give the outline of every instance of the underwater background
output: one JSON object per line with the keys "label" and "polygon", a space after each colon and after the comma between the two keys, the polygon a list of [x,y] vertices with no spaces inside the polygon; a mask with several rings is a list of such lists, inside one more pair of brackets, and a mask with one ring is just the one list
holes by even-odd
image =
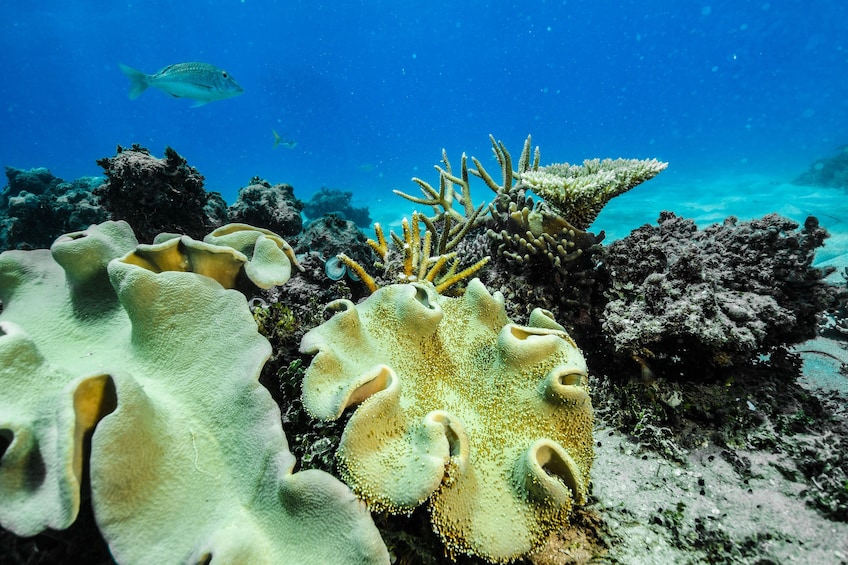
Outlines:
{"label": "underwater background", "polygon": [[[0,278],[0,563],[142,563],[180,560],[225,561],[230,541],[249,551],[269,551],[267,562],[355,563],[344,552],[363,548],[363,563],[441,565],[513,562],[523,565],[717,563],[848,563],[848,5],[844,2],[339,2],[331,4],[239,0],[209,2],[3,3],[0,158],[9,182],[0,199]],[[356,389],[349,398],[370,400],[389,386],[415,394],[415,410],[473,423],[445,435],[448,452],[415,505],[367,499],[370,485],[357,485],[344,437],[358,410],[309,410],[316,373],[335,366]],[[56,400],[95,378],[104,385],[88,431],[75,426],[74,482],[53,509],[36,498],[56,484],[42,470],[70,468],[49,440],[17,441],[32,429],[70,444],[70,402]],[[471,178],[471,203],[457,196],[430,211],[392,193],[417,195],[451,176],[434,170],[444,150],[458,176],[462,154],[479,158],[471,175],[519,164],[502,182]],[[339,523],[336,505],[320,503],[315,522],[292,519],[285,480],[311,480],[324,492],[355,504],[361,536]],[[146,73],[175,68],[228,84],[226,94],[186,93],[186,80],[140,91]],[[566,373],[508,355],[507,340],[534,342],[557,335]],[[489,470],[521,504],[510,511],[493,489],[463,490],[488,457],[517,447]],[[498,535],[452,532],[465,517],[436,499],[457,492]],[[175,427],[142,444],[167,455],[154,465],[110,428],[114,421],[130,434]],[[420,446],[374,440],[361,459],[400,445],[379,468],[391,473]],[[362,310],[370,346],[331,328]],[[541,477],[571,490],[558,499],[521,486],[521,478]],[[432,341],[419,338],[434,304],[449,314]],[[13,349],[26,331],[27,350],[64,368],[54,379],[42,379],[42,358]],[[133,408],[135,386],[160,399],[161,412]],[[549,467],[539,445],[566,446]],[[541,170],[526,167],[531,146],[541,147]],[[521,529],[525,506],[531,506],[539,529]],[[496,373],[485,363],[509,358],[513,373]],[[426,315],[379,317],[412,304]],[[622,157],[571,168],[549,164]],[[384,383],[359,367],[386,367]],[[16,428],[32,396],[35,417]],[[612,179],[599,184],[599,167],[616,167]],[[157,426],[122,426],[137,414]]]}
{"label": "underwater background", "polygon": [[[393,224],[408,203],[392,195],[392,189],[417,192],[409,179],[415,175],[434,182],[442,147],[456,160],[463,151],[491,163],[490,133],[517,152],[528,133],[542,149],[542,164],[599,157],[656,158],[671,163],[664,175],[609,204],[595,226],[618,238],[682,199],[723,202],[712,221],[731,213],[746,216],[747,189],[765,201],[751,216],[780,208],[769,196],[775,184],[789,182],[818,159],[833,155],[848,138],[848,4],[833,1],[709,2],[337,2],[331,3],[243,0],[214,2],[74,2],[4,3],[0,56],[3,63],[0,162],[18,168],[45,167],[66,180],[103,173],[94,160],[114,154],[116,145],[140,144],[158,156],[171,145],[205,176],[207,190],[220,192],[229,204],[253,176],[294,185],[296,197],[305,199],[322,187],[354,192],[353,203],[368,206],[374,219]],[[226,69],[244,89],[243,95],[198,107],[152,88],[135,100],[128,99],[129,83],[117,66],[122,63],[152,74],[172,63],[202,61]],[[838,218],[845,213],[844,192],[832,190],[816,202]],[[297,145],[274,147],[274,131]],[[815,211],[801,206],[793,218]],[[705,212],[700,204],[689,216]]]}

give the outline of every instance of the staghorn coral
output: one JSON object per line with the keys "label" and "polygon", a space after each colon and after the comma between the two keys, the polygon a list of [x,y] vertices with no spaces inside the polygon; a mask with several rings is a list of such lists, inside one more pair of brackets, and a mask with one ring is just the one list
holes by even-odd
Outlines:
{"label": "staghorn coral", "polygon": [[117,147],[117,154],[113,157],[100,159],[96,162],[104,169],[107,181],[95,189],[94,193],[100,205],[108,211],[112,219],[128,221],[141,241],[149,242],[158,234],[164,232],[175,232],[198,238],[226,222],[225,205],[219,193],[207,193],[203,187],[203,176],[172,148],[166,146],[164,159],[154,158],[148,150],[135,143],[131,148]]}
{"label": "staghorn coral", "polygon": [[667,167],[667,163],[660,162],[655,159],[644,160],[632,159],[593,159],[584,161],[583,165],[571,165],[567,163],[554,164],[521,173],[521,183],[545,200],[549,206],[577,229],[584,230],[588,228],[608,201],[617,196],[654,177]]}
{"label": "staghorn coral", "polygon": [[[421,214],[420,218],[432,233],[434,238],[434,247],[440,255],[452,251],[461,240],[475,228],[481,225],[485,219],[484,211],[488,210],[485,203],[475,209],[471,197],[466,154],[462,155],[459,176],[454,175],[445,150],[443,148],[442,157],[444,168],[437,165],[435,169],[439,172],[439,190],[417,176],[412,179],[419,186],[425,197],[416,197],[397,190],[392,191],[397,195],[416,203],[433,207],[434,215],[429,217]],[[461,212],[455,209],[455,204],[462,206]],[[454,187],[454,183],[460,186],[459,193]],[[440,229],[436,230],[435,225],[439,225]]]}
{"label": "staghorn coral", "polygon": [[[375,224],[376,241],[370,238],[366,241],[381,261],[375,263],[375,267],[382,269],[384,279],[391,277],[390,273],[395,271],[395,282],[427,281],[433,283],[437,292],[459,294],[464,290],[454,286],[469,279],[489,262],[489,257],[485,257],[473,264],[457,272],[460,261],[457,252],[439,253],[439,244],[433,245],[433,240],[445,242],[448,234],[444,231],[440,232],[425,216],[413,211],[411,224],[405,217],[402,222],[403,237],[397,236],[394,232],[390,232],[391,239],[400,257],[395,258],[386,240],[380,224]],[[370,292],[375,292],[381,286],[376,279],[369,274],[361,264],[344,253],[336,255],[342,263],[363,282]],[[419,220],[426,224],[423,238]],[[450,266],[444,270],[450,260]],[[456,241],[461,241],[461,235]]]}
{"label": "staghorn coral", "polygon": [[75,519],[84,487],[83,468],[90,467],[90,494],[98,526],[118,563],[219,562],[248,563],[389,563],[388,554],[368,514],[342,483],[322,471],[292,472],[295,464],[280,423],[280,411],[256,378],[271,349],[259,333],[242,294],[224,288],[211,278],[187,271],[154,272],[119,258],[137,245],[131,229],[125,222],[109,222],[60,238],[50,250],[12,251],[0,254],[0,296],[5,306],[0,318],[0,435],[5,440],[0,465],[0,523],[20,535],[32,535],[46,528],[65,528]]}
{"label": "staghorn coral", "polygon": [[733,217],[699,231],[693,221],[663,211],[658,226],[647,225],[605,248],[604,265],[609,277],[608,301],[602,316],[603,328],[615,350],[624,355],[637,355],[657,364],[692,367],[694,374],[704,374],[705,369],[751,364],[760,354],[814,337],[819,313],[833,302],[835,290],[822,281],[831,271],[811,267],[815,252],[828,235],[813,217],[809,218],[799,232],[797,223],[773,213],[748,222],[739,222]]}
{"label": "staghorn coral", "polygon": [[427,500],[433,526],[445,544],[449,554],[470,553],[494,562],[508,562],[530,553],[567,519],[574,504],[585,501],[593,456],[591,404],[586,385],[587,369],[581,352],[565,331],[544,311],[534,310],[526,327],[511,323],[505,313],[502,295],[491,296],[479,280],[472,280],[462,298],[441,297],[429,282],[384,286],[359,305],[343,299],[327,305],[333,317],[304,336],[300,350],[317,354],[306,372],[303,384],[303,404],[312,415],[323,420],[336,420],[349,405],[359,405],[346,426],[337,455],[342,476],[372,508],[406,513]]}

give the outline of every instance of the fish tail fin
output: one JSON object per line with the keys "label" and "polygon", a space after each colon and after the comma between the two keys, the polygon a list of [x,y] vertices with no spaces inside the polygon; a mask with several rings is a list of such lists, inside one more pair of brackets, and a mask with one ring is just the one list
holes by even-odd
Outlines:
{"label": "fish tail fin", "polygon": [[142,92],[148,88],[150,84],[150,80],[148,75],[142,72],[123,64],[119,64],[120,69],[129,79],[131,84],[130,85],[129,97],[131,100],[137,98]]}
{"label": "fish tail fin", "polygon": [[282,140],[281,136],[273,129],[272,128],[272,132],[274,136],[274,141],[273,148],[275,148],[279,145]]}

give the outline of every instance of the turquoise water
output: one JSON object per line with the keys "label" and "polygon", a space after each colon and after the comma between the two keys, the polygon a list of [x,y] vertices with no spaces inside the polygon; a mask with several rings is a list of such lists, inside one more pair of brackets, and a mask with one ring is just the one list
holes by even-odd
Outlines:
{"label": "turquoise water", "polygon": [[[207,2],[5,2],[3,6],[0,163],[20,168],[44,166],[65,179],[100,173],[94,160],[114,153],[116,144],[140,143],[159,156],[169,144],[207,177],[207,189],[221,192],[230,203],[252,176],[293,184],[297,197],[307,198],[321,186],[353,191],[356,201],[369,205],[376,219],[398,204],[390,190],[416,191],[409,178],[415,175],[437,182],[432,168],[444,147],[456,162],[463,150],[490,162],[488,134],[493,134],[517,152],[528,133],[541,148],[543,163],[598,157],[660,158],[671,167],[644,188],[639,201],[672,202],[675,195],[710,198],[708,186],[718,180],[751,175],[785,183],[848,140],[848,3],[835,1],[573,2],[284,2],[244,0]],[[152,73],[172,63],[202,60],[227,70],[244,89],[243,95],[191,109],[192,103],[151,88],[135,100],[128,99],[129,82],[117,67],[121,63]],[[294,148],[274,147],[273,129],[297,144]]]}

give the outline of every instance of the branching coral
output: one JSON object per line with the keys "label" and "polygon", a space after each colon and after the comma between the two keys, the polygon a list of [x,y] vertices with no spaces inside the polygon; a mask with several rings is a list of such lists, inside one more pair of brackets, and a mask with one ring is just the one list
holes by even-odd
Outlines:
{"label": "branching coral", "polygon": [[[458,223],[453,243],[484,222],[488,224],[487,232],[497,255],[523,269],[532,269],[538,266],[551,266],[559,273],[566,274],[577,269],[571,263],[588,252],[594,252],[604,233],[597,236],[585,231],[601,209],[610,199],[653,177],[668,165],[654,160],[586,160],[582,166],[563,164],[540,167],[540,152],[537,146],[534,151],[529,135],[526,140],[514,171],[512,157],[503,143],[490,136],[493,152],[501,170],[501,182],[496,181],[475,157],[470,159],[477,169],[468,169],[466,154],[462,156],[459,174],[454,174],[444,150],[442,160],[445,167],[436,167],[440,175],[439,190],[418,178],[413,179],[425,194],[424,198],[411,196],[399,191],[394,192],[416,203],[432,206],[437,214],[431,219]],[[470,175],[479,177],[496,195],[486,208],[491,218],[487,221],[481,210],[473,207],[469,182]],[[526,191],[533,190],[541,199],[535,202]],[[455,202],[462,206],[462,213],[454,209]]]}
{"label": "branching coral", "polygon": [[[414,211],[411,224],[405,217],[402,222],[403,236],[390,232],[391,239],[400,258],[395,259],[379,223],[375,224],[376,240],[368,239],[367,243],[381,260],[374,265],[388,274],[396,267],[395,282],[427,281],[434,284],[437,292],[442,293],[457,290],[450,288],[469,279],[489,262],[488,256],[458,272],[459,260],[456,252],[438,252],[439,247],[451,248],[455,243],[448,242],[448,234],[446,228],[441,231],[426,217]],[[361,279],[373,294],[380,286],[375,278],[371,276],[363,266],[345,254],[339,254],[338,258]],[[434,239],[438,242],[447,242],[445,246],[434,245]],[[420,220],[425,226],[424,234],[422,238]],[[457,241],[461,240],[464,234],[457,236]],[[443,221],[442,228],[447,225]]]}
{"label": "branching coral", "polygon": [[256,378],[271,349],[259,334],[244,296],[190,270],[150,270],[127,259],[137,242],[126,222],[109,222],[60,238],[50,250],[12,251],[0,254],[0,295],[4,308],[0,318],[0,437],[4,438],[0,472],[0,524],[21,535],[32,535],[46,528],[65,528],[75,519],[82,491],[84,461],[88,458],[92,504],[98,525],[118,563],[388,563],[388,554],[367,512],[342,483],[322,471],[292,472],[295,464],[282,429],[279,409]]}
{"label": "branching coral", "polygon": [[587,371],[583,356],[568,334],[544,311],[534,310],[527,326],[514,325],[506,316],[502,296],[490,294],[476,278],[461,298],[443,297],[428,282],[385,286],[358,305],[343,299],[327,305],[333,317],[304,336],[300,350],[317,354],[306,373],[303,385],[303,404],[312,415],[325,420],[337,419],[348,406],[360,404],[346,426],[337,455],[343,477],[373,508],[405,513],[427,500],[433,525],[450,553],[473,553],[495,562],[508,562],[529,553],[566,520],[573,505],[585,501],[593,455],[591,405],[586,385]]}

